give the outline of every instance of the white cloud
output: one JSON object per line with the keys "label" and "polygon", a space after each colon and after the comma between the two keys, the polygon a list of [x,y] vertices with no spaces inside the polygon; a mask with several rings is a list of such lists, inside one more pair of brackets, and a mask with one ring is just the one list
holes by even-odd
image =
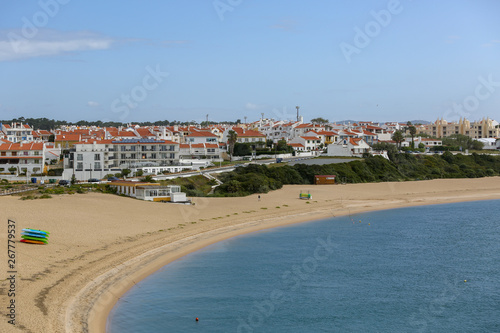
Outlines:
{"label": "white cloud", "polygon": [[40,30],[34,38],[26,38],[20,30],[0,31],[0,61],[11,61],[23,59],[50,56],[54,56],[67,53],[92,50],[101,50],[110,48],[114,41],[110,38],[86,32],[76,32],[68,33],[50,30]]}
{"label": "white cloud", "polygon": [[251,110],[255,110],[259,108],[259,106],[255,104],[248,102],[247,104],[246,102],[245,108]]}
{"label": "white cloud", "polygon": [[491,47],[495,45],[495,44],[499,44],[500,42],[500,40],[491,40],[490,42],[483,44],[480,46],[487,47]]}
{"label": "white cloud", "polygon": [[87,104],[89,107],[98,107],[100,104],[96,102],[92,101],[88,101]]}

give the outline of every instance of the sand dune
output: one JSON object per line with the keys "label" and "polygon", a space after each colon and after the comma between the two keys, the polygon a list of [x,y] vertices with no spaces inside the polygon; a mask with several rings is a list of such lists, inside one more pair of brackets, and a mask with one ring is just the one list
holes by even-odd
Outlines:
{"label": "sand dune", "polygon": [[[410,206],[478,200],[500,199],[500,177],[493,178],[421,181],[417,182],[362,184],[326,186],[286,186],[280,190],[262,195],[259,202],[256,195],[242,198],[194,198],[195,205],[188,206],[147,202],[108,194],[80,194],[56,196],[51,199],[22,201],[17,197],[0,197],[0,217],[3,226],[0,231],[2,276],[7,277],[7,218],[16,221],[16,240],[20,239],[21,229],[29,227],[51,231],[49,245],[43,246],[16,243],[16,326],[8,325],[7,307],[11,298],[7,294],[11,283],[3,277],[0,286],[0,311],[2,315],[0,332],[104,332],[108,312],[123,293],[140,280],[164,265],[188,253],[220,240],[244,233],[287,224],[361,212]],[[313,197],[308,201],[297,199],[301,190],[310,192]]]}

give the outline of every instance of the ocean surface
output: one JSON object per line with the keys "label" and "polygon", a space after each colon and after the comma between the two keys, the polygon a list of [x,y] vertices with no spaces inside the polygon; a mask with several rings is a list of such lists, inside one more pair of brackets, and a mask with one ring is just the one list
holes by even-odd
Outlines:
{"label": "ocean surface", "polygon": [[500,332],[500,200],[495,200],[398,209],[360,214],[283,227],[245,235],[218,243],[173,262],[139,283],[121,298],[108,318],[108,333],[135,332],[370,332]]}

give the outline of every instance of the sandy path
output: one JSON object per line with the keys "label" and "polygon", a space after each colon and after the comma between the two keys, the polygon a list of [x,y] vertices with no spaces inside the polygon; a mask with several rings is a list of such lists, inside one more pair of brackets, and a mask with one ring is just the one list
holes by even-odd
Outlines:
{"label": "sandy path", "polygon": [[[191,206],[145,202],[129,198],[103,194],[65,195],[43,200],[22,201],[15,197],[0,197],[0,208],[1,271],[0,296],[0,332],[104,332],[108,312],[122,294],[141,279],[173,260],[217,241],[256,230],[351,213],[410,206],[478,200],[500,199],[500,177],[493,178],[442,180],[412,182],[317,186],[310,185],[290,186],[261,196],[260,202],[255,195],[243,198],[194,198],[195,205]],[[16,243],[16,327],[7,323],[7,307],[11,298],[7,295],[10,284],[7,280],[7,218],[16,221],[16,236],[19,241],[21,229],[28,227],[51,231],[49,246],[38,246]],[[297,198],[301,190],[310,191],[314,198],[308,202]]]}

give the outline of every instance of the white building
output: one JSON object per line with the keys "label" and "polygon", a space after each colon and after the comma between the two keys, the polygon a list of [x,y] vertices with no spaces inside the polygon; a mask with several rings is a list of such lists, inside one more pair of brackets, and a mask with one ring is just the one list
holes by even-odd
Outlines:
{"label": "white building", "polygon": [[21,123],[17,123],[5,124],[0,123],[0,130],[4,133],[4,137],[9,141],[14,143],[23,142],[30,142],[34,141],[33,134],[33,129],[29,125]]}
{"label": "white building", "polygon": [[184,192],[181,192],[181,186],[175,185],[161,186],[157,184],[141,182],[120,181],[110,182],[110,187],[116,188],[117,194],[121,194],[142,200],[160,202],[187,203],[189,202]]}
{"label": "white building", "polygon": [[370,152],[371,148],[363,139],[359,138],[347,138],[335,143],[328,145],[327,156],[353,156],[360,157],[366,152]]}
{"label": "white building", "polygon": [[0,173],[9,174],[30,173],[28,174],[38,173],[42,173],[44,170],[45,153],[46,147],[45,143],[38,142],[26,143],[6,143],[0,144]]}

